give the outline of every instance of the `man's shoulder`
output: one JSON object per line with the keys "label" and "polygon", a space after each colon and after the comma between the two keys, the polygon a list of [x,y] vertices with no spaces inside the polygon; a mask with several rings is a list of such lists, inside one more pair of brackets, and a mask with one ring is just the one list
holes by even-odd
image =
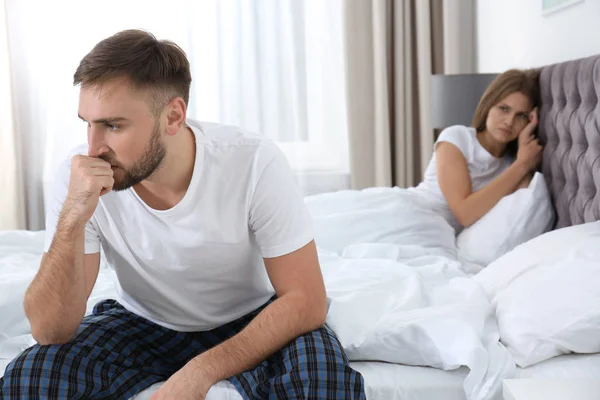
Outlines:
{"label": "man's shoulder", "polygon": [[252,147],[260,147],[267,139],[259,134],[238,126],[208,122],[204,122],[188,119],[187,123],[195,132],[198,140],[203,144],[208,146],[225,147],[229,146]]}
{"label": "man's shoulder", "polygon": [[254,163],[252,165],[260,170],[274,159],[286,158],[277,144],[271,140],[261,135],[247,129],[236,126],[223,124],[204,122],[200,122],[188,119],[187,123],[194,130],[198,144],[205,146],[205,153],[232,158],[233,157],[238,165],[244,164],[244,160]]}

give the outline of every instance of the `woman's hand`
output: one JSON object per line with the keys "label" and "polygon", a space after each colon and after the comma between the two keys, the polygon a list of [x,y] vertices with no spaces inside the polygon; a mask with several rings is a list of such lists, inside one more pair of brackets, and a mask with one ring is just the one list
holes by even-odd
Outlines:
{"label": "woman's hand", "polygon": [[538,112],[537,108],[530,113],[528,125],[520,132],[518,139],[518,149],[516,162],[526,166],[528,171],[534,171],[542,161],[542,152],[543,148],[533,133],[538,123]]}
{"label": "woman's hand", "polygon": [[522,143],[527,144],[534,136],[534,132],[539,122],[538,117],[538,109],[534,108],[529,114],[529,121],[527,125],[523,129],[520,133],[518,138],[519,144],[519,148]]}

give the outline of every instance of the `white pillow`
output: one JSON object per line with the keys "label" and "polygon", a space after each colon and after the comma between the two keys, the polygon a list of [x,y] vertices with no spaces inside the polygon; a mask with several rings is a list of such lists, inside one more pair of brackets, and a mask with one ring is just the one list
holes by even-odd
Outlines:
{"label": "white pillow", "polygon": [[514,193],[501,199],[496,206],[474,224],[461,232],[457,238],[458,259],[466,264],[473,263],[481,266],[485,266],[510,251],[516,246],[550,230],[553,225],[555,215],[547,187],[542,174],[536,172],[528,188],[518,190]]}
{"label": "white pillow", "polygon": [[341,255],[352,246],[377,243],[383,243],[417,247],[427,254],[443,256],[456,260],[456,239],[454,230],[443,217],[432,211],[430,205],[422,203],[422,198],[417,194],[408,190],[395,187],[393,188],[372,188],[361,190],[348,190],[305,197],[306,204],[313,221],[316,245],[323,251],[328,251]]}
{"label": "white pillow", "polygon": [[481,284],[494,307],[502,340],[519,366],[526,367],[562,354],[573,352],[580,353],[600,353],[600,245],[600,221],[552,231],[520,246],[491,264],[473,279]]}

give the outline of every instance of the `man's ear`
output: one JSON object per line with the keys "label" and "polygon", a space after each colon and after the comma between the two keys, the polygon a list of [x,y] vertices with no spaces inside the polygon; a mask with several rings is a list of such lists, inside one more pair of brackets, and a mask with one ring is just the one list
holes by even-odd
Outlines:
{"label": "man's ear", "polygon": [[178,133],[184,124],[185,126],[187,108],[184,100],[180,97],[176,97],[168,103],[164,110],[166,119],[166,133],[170,135],[174,135]]}

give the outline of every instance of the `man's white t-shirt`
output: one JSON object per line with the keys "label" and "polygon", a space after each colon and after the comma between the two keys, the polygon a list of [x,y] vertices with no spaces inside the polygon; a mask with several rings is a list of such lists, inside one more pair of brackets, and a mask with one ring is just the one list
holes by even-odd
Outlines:
{"label": "man's white t-shirt", "polygon": [[[108,263],[114,267],[118,278],[117,289],[119,302],[132,312],[165,327],[179,331],[206,331],[222,325],[248,314],[268,301],[275,294],[266,272],[263,259],[281,256],[301,248],[313,239],[312,224],[302,196],[285,156],[273,142],[235,127],[187,120],[196,138],[196,156],[191,183],[183,199],[174,207],[163,211],[152,209],[138,197],[133,188],[118,192],[113,191],[101,197],[97,208],[85,229],[85,254],[98,253],[102,247]],[[57,220],[68,191],[71,156],[59,168],[52,195],[47,208],[47,228],[46,252],[50,246],[56,228]],[[87,144],[74,150],[71,154],[87,154]]]}
{"label": "man's white t-shirt", "polygon": [[[460,150],[466,160],[469,173],[471,179],[472,191],[476,192],[486,186],[508,168],[514,160],[509,156],[498,158],[489,153],[479,142],[475,128],[457,125],[443,129],[434,146],[442,142],[447,142],[452,144]],[[424,179],[417,187],[416,191],[424,195],[455,229],[457,233],[463,228],[451,211],[439,185],[437,174],[436,156],[435,149],[432,158],[425,172]]]}

